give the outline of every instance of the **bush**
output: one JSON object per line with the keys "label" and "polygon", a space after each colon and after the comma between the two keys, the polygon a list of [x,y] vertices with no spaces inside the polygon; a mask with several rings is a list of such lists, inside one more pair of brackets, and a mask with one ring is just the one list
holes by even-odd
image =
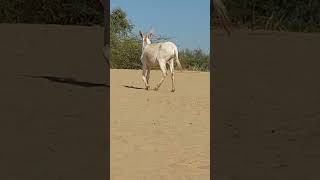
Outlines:
{"label": "bush", "polygon": [[50,24],[61,24],[84,25],[103,25],[104,20],[103,13],[103,8],[98,0],[91,1],[85,0],[31,0],[33,1],[25,0],[0,0],[0,23],[27,23]]}
{"label": "bush", "polygon": [[[253,30],[255,29],[276,30],[294,31],[303,32],[320,32],[320,1],[314,0],[267,0],[249,0],[245,1],[241,0],[229,0],[224,2],[229,16],[233,24],[240,26],[246,26]],[[211,13],[211,17],[214,18],[213,10]],[[213,23],[218,23],[216,19]]]}
{"label": "bush", "polygon": [[[111,68],[122,69],[141,69],[141,64],[140,59],[142,48],[141,41],[139,38],[131,36],[129,37],[120,37],[113,33],[110,38],[111,38],[111,47],[110,64]],[[206,54],[200,49],[192,50],[187,49],[179,51],[179,59],[184,70],[188,70],[199,71],[209,71],[209,67],[210,57]],[[154,67],[157,68],[159,67]]]}
{"label": "bush", "polygon": [[186,49],[184,50],[179,51],[179,57],[182,67],[185,69],[197,71],[209,71],[209,65],[210,59],[209,55],[205,54],[201,49],[197,49],[193,50]]}
{"label": "bush", "polygon": [[111,68],[122,69],[141,69],[140,54],[141,56],[141,45],[138,41],[138,40],[133,37],[120,37],[118,36],[114,33],[112,33],[110,37],[111,41],[110,62],[110,66]]}

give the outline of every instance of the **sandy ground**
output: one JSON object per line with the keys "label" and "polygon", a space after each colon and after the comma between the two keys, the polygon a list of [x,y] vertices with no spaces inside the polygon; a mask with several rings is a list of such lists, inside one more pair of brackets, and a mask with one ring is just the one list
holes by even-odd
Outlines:
{"label": "sandy ground", "polygon": [[[111,180],[126,179],[152,179],[156,180],[179,179],[204,179],[208,180],[210,173],[210,115],[209,111],[210,103],[210,74],[205,72],[176,72],[176,92],[170,92],[171,88],[171,80],[169,76],[158,91],[150,90],[146,92],[141,76],[141,71],[133,70],[111,70],[111,107],[110,111],[111,115]],[[161,72],[157,70],[152,70],[150,80],[152,89],[154,86],[160,79]]]}
{"label": "sandy ground", "polygon": [[73,180],[104,179],[106,170],[105,146],[106,138],[105,134],[107,125],[107,95],[105,63],[101,51],[103,43],[103,28],[96,27],[63,26],[53,25],[32,25],[18,24],[14,25],[0,24],[0,62],[1,81],[0,96],[0,147],[0,179],[12,180],[16,179],[35,180],[61,180],[68,179]]}
{"label": "sandy ground", "polygon": [[221,180],[239,179],[280,180],[288,179],[295,180],[304,179],[315,180],[319,179],[318,165],[320,158],[320,109],[319,54],[320,34],[274,32],[252,32],[243,30],[235,31],[230,38],[222,33],[212,33],[216,68],[212,75],[212,79],[214,83],[213,104],[216,113],[212,114],[213,150],[213,178]]}

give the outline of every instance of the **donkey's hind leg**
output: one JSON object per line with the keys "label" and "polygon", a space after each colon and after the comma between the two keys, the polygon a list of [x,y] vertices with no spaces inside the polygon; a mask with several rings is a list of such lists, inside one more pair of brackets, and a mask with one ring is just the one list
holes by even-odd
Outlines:
{"label": "donkey's hind leg", "polygon": [[149,81],[150,77],[151,67],[148,66],[147,68],[147,72],[146,79],[149,86]]}
{"label": "donkey's hind leg", "polygon": [[170,69],[172,84],[172,88],[171,92],[175,92],[175,79],[174,75],[175,77],[174,70],[174,62],[172,58],[170,61]]}
{"label": "donkey's hind leg", "polygon": [[150,89],[149,88],[149,85],[147,81],[147,70],[146,66],[143,66],[142,79],[145,84],[146,90]]}
{"label": "donkey's hind leg", "polygon": [[162,77],[158,84],[156,86],[154,90],[158,91],[157,90],[159,89],[163,82],[166,77],[167,73],[166,68],[166,63],[159,63],[160,68],[162,73]]}

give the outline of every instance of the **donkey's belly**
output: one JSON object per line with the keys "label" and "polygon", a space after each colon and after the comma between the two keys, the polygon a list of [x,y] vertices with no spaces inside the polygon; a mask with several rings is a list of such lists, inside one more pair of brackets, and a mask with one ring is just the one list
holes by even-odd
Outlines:
{"label": "donkey's belly", "polygon": [[159,65],[158,61],[154,58],[155,59],[151,59],[147,61],[147,65],[150,66],[158,66]]}

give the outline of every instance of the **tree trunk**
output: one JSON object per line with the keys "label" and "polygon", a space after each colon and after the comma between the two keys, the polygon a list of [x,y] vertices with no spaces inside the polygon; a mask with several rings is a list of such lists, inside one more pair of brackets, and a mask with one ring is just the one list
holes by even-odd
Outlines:
{"label": "tree trunk", "polygon": [[[210,13],[213,13],[213,16],[217,16],[219,19],[223,27],[227,32],[230,36],[231,32],[231,30],[230,21],[227,15],[227,12],[223,3],[222,0],[212,0],[211,2],[213,6],[213,12]],[[212,16],[211,18],[213,18]]]}

